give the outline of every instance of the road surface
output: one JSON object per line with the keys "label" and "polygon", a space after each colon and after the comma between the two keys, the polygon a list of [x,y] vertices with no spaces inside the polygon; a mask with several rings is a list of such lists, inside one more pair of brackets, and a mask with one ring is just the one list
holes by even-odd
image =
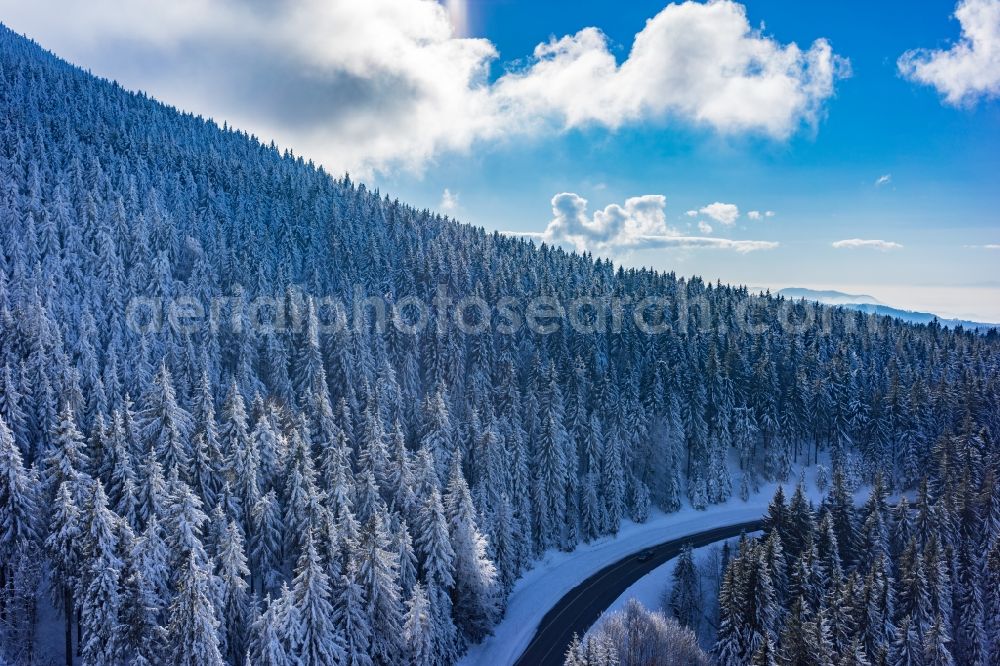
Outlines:
{"label": "road surface", "polygon": [[[627,588],[651,571],[677,555],[685,544],[690,544],[696,548],[761,529],[763,521],[756,520],[712,529],[669,541],[635,553],[604,568],[567,593],[542,619],[531,642],[515,663],[518,666],[561,666],[566,651],[574,633],[582,636],[600,616]],[[639,561],[640,553],[651,550],[654,555],[645,561]]]}

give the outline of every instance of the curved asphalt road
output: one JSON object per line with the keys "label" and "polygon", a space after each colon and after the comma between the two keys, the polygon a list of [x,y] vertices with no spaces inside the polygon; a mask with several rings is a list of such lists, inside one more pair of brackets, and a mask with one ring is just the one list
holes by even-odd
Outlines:
{"label": "curved asphalt road", "polygon": [[[689,544],[696,548],[763,528],[761,519],[708,530],[666,542],[635,553],[604,568],[567,593],[543,618],[532,640],[516,662],[516,666],[561,666],[566,651],[574,633],[582,636],[600,616],[625,590],[643,576],[678,554],[684,545]],[[651,549],[654,555],[646,561],[639,561],[639,554]]]}

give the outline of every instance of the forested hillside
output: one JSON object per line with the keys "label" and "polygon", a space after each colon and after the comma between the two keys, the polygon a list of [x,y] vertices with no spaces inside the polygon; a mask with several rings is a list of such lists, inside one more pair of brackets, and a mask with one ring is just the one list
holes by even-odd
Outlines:
{"label": "forested hillside", "polygon": [[[882,477],[893,490],[919,485],[942,437],[975,435],[990,450],[1000,433],[1000,338],[751,295],[747,290],[614,264],[470,227],[399,203],[248,136],[177,111],[76,69],[0,26],[0,662],[33,663],[46,609],[56,608],[70,652],[87,664],[446,664],[489,632],[514,581],[538,554],[615,532],[624,517],[642,521],[652,505],[674,512],[686,500],[699,509],[754,490],[760,479],[785,479],[791,464],[825,460],[854,484]],[[408,326],[400,305],[470,298],[514,304],[503,326],[473,308],[456,322],[433,313],[428,326]],[[515,326],[541,296],[549,303],[607,303],[606,325]],[[633,326],[634,305],[658,297],[670,327]],[[388,325],[378,325],[379,303],[388,308]]]}

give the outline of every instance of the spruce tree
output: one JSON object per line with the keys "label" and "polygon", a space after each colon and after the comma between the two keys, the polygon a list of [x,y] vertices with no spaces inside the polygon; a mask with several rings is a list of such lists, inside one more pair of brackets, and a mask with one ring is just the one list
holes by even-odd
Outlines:
{"label": "spruce tree", "polygon": [[700,625],[702,614],[702,593],[698,570],[694,560],[692,547],[688,544],[683,547],[676,561],[672,575],[672,585],[669,600],[669,608],[674,618],[682,625],[692,629],[697,633]]}
{"label": "spruce tree", "polygon": [[87,473],[90,463],[85,449],[83,436],[77,427],[74,413],[69,403],[64,403],[51,433],[51,449],[45,460],[45,471],[44,475],[47,495],[53,499],[61,484],[68,483],[75,499],[81,501],[85,497]]}
{"label": "spruce tree", "polygon": [[170,573],[168,567],[169,557],[166,544],[162,535],[162,529],[158,521],[154,518],[148,524],[133,546],[132,557],[135,569],[141,573],[145,582],[149,587],[152,598],[157,608],[165,608],[169,602],[170,592],[169,585]]}
{"label": "spruce tree", "polygon": [[290,653],[303,663],[312,664],[341,664],[345,659],[343,629],[334,624],[329,580],[315,546],[312,532],[305,534],[303,551],[296,566],[291,593],[291,600],[298,620],[289,637]]}
{"label": "spruce tree", "polygon": [[203,544],[204,526],[208,518],[201,508],[201,501],[187,484],[174,478],[172,492],[169,499],[164,523],[166,536],[165,540],[170,558],[171,568],[175,573],[180,571],[189,556],[193,556],[200,566],[204,566],[208,558]]}
{"label": "spruce tree", "polygon": [[144,571],[150,562],[139,553],[137,542],[125,562],[121,575],[121,602],[119,618],[123,633],[121,659],[126,662],[143,666],[156,664],[162,661],[165,643],[165,630],[159,623],[159,617],[163,609],[162,602],[149,578]]}
{"label": "spruce tree", "polygon": [[218,632],[220,623],[213,598],[214,592],[210,573],[200,561],[194,551],[187,551],[179,571],[175,572],[177,583],[177,590],[168,612],[167,637],[168,660],[180,666],[223,666],[224,662],[220,649]]}
{"label": "spruce tree", "polygon": [[282,636],[282,629],[280,625],[279,610],[280,603],[276,600],[272,601],[269,595],[264,598],[263,606],[264,610],[253,623],[249,651],[249,662],[259,666],[287,666],[292,663],[287,654]]}
{"label": "spruce tree", "polygon": [[218,550],[217,556],[218,578],[221,589],[221,634],[225,639],[222,643],[224,652],[231,663],[240,663],[246,651],[246,632],[249,626],[250,614],[250,601],[247,591],[249,587],[247,580],[250,574],[244,551],[242,534],[234,521],[230,521]]}
{"label": "spruce tree", "polygon": [[88,664],[107,664],[116,662],[122,650],[120,620],[121,605],[120,586],[121,562],[109,554],[105,554],[96,558],[90,565],[83,594],[82,609],[84,644],[82,650],[83,663]]}
{"label": "spruce tree", "polygon": [[364,591],[366,610],[372,626],[372,638],[369,654],[376,663],[393,663],[398,659],[402,648],[401,633],[403,610],[398,579],[398,563],[381,514],[375,513],[361,531],[360,540],[357,547],[356,556],[359,566],[359,582]]}
{"label": "spruce tree", "polygon": [[250,557],[263,591],[276,593],[281,581],[280,569],[283,538],[283,524],[281,518],[280,508],[275,491],[271,489],[258,499],[252,510],[251,515],[254,525],[250,541]]}
{"label": "spruce tree", "polygon": [[719,610],[719,621],[713,653],[720,666],[737,666],[744,663],[743,655],[744,651],[744,635],[740,615],[740,592],[737,587],[735,566],[728,566],[725,570],[718,598]]}
{"label": "spruce tree", "polygon": [[372,637],[372,628],[366,610],[364,591],[358,580],[358,567],[352,563],[343,575],[335,593],[333,622],[342,634],[344,642],[344,656],[343,663],[347,666],[371,666],[373,662],[369,654]]}
{"label": "spruce tree", "polygon": [[407,607],[403,629],[403,635],[405,650],[405,663],[409,666],[433,666],[438,663],[435,652],[434,627],[429,601],[423,586],[418,583],[414,588],[411,597],[407,602]]}
{"label": "spruce tree", "polygon": [[924,661],[925,666],[953,666],[955,662],[950,647],[951,640],[946,626],[942,617],[939,614],[925,632],[923,641]]}
{"label": "spruce tree", "polygon": [[14,437],[7,425],[0,416],[0,569],[4,574],[4,580],[10,573],[6,564],[12,561],[17,548],[38,538],[35,526],[37,506],[37,486],[29,471],[25,469],[21,457],[21,451],[14,442]]}
{"label": "spruce tree", "polygon": [[905,616],[900,625],[896,627],[895,634],[890,653],[890,666],[918,666],[923,663],[923,647],[919,633],[920,629],[909,616]]}
{"label": "spruce tree", "polygon": [[477,525],[475,511],[469,489],[461,469],[460,456],[454,456],[452,463],[447,495],[445,501],[451,544],[454,551],[453,574],[455,585],[452,595],[456,624],[467,641],[477,642],[487,635],[498,617],[497,595],[497,568],[487,555],[487,544]]}
{"label": "spruce tree", "polygon": [[409,596],[417,580],[417,560],[409,530],[405,521],[400,519],[394,536],[395,548],[398,556],[400,569],[400,581],[401,591],[405,596]]}
{"label": "spruce tree", "polygon": [[433,582],[447,589],[454,585],[454,565],[455,553],[451,543],[448,525],[439,491],[433,488],[418,516],[416,545],[423,577],[426,581]]}
{"label": "spruce tree", "polygon": [[183,479],[187,479],[191,456],[189,438],[193,430],[193,424],[190,414],[178,404],[172,377],[164,361],[161,366],[146,396],[145,407],[140,416],[143,436],[156,453],[168,474],[175,472]]}
{"label": "spruce tree", "polygon": [[84,514],[83,547],[83,566],[81,610],[83,642],[82,653],[84,662],[90,664],[114,663],[121,651],[119,626],[121,573],[123,564],[118,554],[119,540],[117,536],[120,520],[108,507],[102,483],[94,480]]}
{"label": "spruce tree", "polygon": [[65,650],[68,666],[72,666],[73,649],[72,636],[72,627],[75,610],[73,593],[78,584],[77,579],[82,558],[81,548],[82,520],[67,482],[62,482],[57,493],[50,526],[50,532],[44,543],[54,577],[53,584],[54,602],[57,608],[62,609],[65,619]]}

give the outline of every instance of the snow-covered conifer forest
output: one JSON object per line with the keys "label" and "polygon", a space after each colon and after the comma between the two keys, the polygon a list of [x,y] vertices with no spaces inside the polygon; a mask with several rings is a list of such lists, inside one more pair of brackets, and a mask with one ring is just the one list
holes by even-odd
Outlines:
{"label": "snow-covered conifer forest", "polygon": [[[992,489],[1000,430],[1000,338],[753,295],[746,289],[634,268],[471,227],[401,203],[241,133],[180,112],[74,68],[0,26],[0,663],[32,664],[56,655],[83,664],[427,665],[451,663],[502,618],[507,592],[538,555],[615,533],[624,518],[643,522],[652,505],[670,513],[685,503],[704,509],[789,475],[790,466],[824,461],[833,471],[832,504],[818,521],[790,508],[788,520],[811,520],[808,527],[774,523],[782,541],[747,542],[727,575],[717,656],[727,663],[803,663],[789,656],[802,635],[829,646],[842,663],[940,664],[995,661],[998,510]],[[926,487],[913,515],[901,522],[880,493],[856,516],[839,503],[838,487],[880,479],[893,492]],[[549,315],[545,327],[522,324],[580,299],[623,311],[576,326]],[[515,313],[497,326],[483,307],[454,308],[456,322],[434,309],[426,326],[411,318],[419,304],[464,300]],[[631,325],[644,302],[662,310],[669,327]],[[773,597],[745,618],[749,594]]]}
{"label": "snow-covered conifer forest", "polygon": [[931,472],[920,484],[912,504],[905,497],[890,505],[886,486],[878,476],[863,507],[855,507],[839,473],[818,510],[808,503],[800,486],[788,501],[779,491],[768,508],[766,536],[742,542],[725,569],[718,596],[718,632],[714,651],[720,666],[747,664],[799,664],[982,665],[999,663],[1000,648],[1000,485],[996,482],[1000,460],[979,436],[943,437],[935,444]]}

